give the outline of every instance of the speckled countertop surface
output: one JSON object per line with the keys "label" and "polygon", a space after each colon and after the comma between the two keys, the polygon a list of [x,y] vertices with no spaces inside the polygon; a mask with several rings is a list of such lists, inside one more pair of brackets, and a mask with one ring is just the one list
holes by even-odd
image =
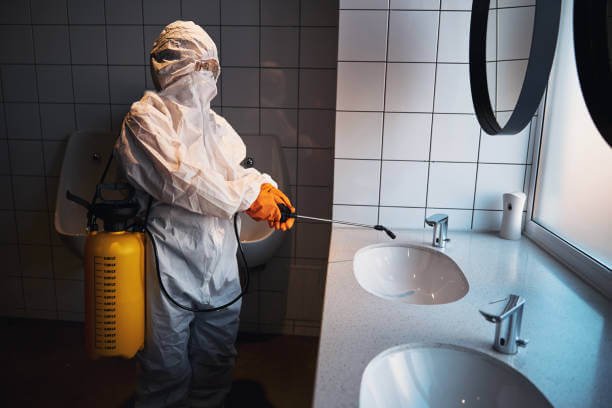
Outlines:
{"label": "speckled countertop surface", "polygon": [[[449,231],[452,240],[444,250],[462,269],[470,285],[469,293],[457,302],[441,305],[414,305],[389,301],[374,296],[360,287],[353,275],[352,260],[354,253],[363,246],[381,242],[393,242],[382,232],[349,228],[333,228],[326,284],[314,403],[315,408],[354,407],[358,405],[360,382],[363,371],[373,357],[392,346],[408,343],[448,343],[476,349],[503,361],[521,372],[541,390],[555,407],[609,407],[612,400],[612,309],[611,303],[525,237],[518,241],[507,241],[494,234]],[[494,335],[494,325],[484,320],[477,310],[489,301],[506,297],[511,292],[526,298],[521,335],[529,340],[528,346],[512,356],[502,355],[491,348]],[[432,230],[397,230],[397,241],[430,246]]]}

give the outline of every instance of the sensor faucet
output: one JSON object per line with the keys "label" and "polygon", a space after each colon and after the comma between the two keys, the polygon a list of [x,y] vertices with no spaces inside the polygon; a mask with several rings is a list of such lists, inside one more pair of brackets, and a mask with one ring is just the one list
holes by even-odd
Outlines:
{"label": "sensor faucet", "polygon": [[528,341],[520,337],[522,318],[525,299],[517,295],[511,294],[503,299],[491,302],[479,310],[486,320],[496,324],[495,338],[493,348],[498,351],[505,354],[516,354],[519,346],[526,347]]}
{"label": "sensor faucet", "polygon": [[434,247],[445,248],[447,242],[451,240],[447,238],[448,226],[448,215],[444,214],[435,214],[430,216],[425,219],[426,224],[433,227],[433,237],[432,244]]}

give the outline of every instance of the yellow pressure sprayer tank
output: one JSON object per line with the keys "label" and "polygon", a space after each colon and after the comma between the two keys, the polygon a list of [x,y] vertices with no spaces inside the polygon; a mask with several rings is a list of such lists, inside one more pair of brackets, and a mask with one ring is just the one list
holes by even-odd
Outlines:
{"label": "yellow pressure sprayer tank", "polygon": [[[88,222],[89,234],[86,239],[84,260],[85,282],[85,313],[86,347],[88,355],[92,358],[117,356],[131,358],[143,347],[145,334],[145,256],[144,233],[137,231],[130,231],[133,227],[127,224],[134,220],[139,208],[137,203],[133,200],[133,189],[128,184],[98,184],[96,196],[91,204],[79,197],[67,192],[67,198],[88,208]],[[127,199],[109,200],[102,198],[102,190],[110,190],[114,191],[127,190],[129,194]],[[102,219],[104,226],[103,231],[97,231],[97,218]]]}

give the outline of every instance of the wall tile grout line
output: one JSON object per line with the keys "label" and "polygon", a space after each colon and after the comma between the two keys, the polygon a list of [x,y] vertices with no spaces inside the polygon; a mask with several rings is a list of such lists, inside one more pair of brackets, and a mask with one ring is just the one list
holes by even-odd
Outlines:
{"label": "wall tile grout line", "polygon": [[[342,8],[339,10],[346,11],[382,11],[386,10],[398,12],[415,11],[421,12],[422,11],[431,11],[454,12],[461,12],[470,13],[472,9],[442,9],[439,1],[439,8],[434,8],[430,9],[426,8],[356,8]],[[512,9],[523,8],[533,8],[535,5],[518,5],[514,6],[494,7],[488,8],[491,10]]]}
{"label": "wall tile grout line", "polygon": [[[144,28],[151,27],[158,27],[164,24],[148,24],[112,23],[107,24],[97,23],[88,24],[78,23],[74,24],[68,23],[31,23],[33,24],[17,23],[13,24],[9,23],[0,23],[0,26],[17,27],[26,27],[30,25],[41,26],[66,27],[69,26],[94,27],[110,26],[111,27],[117,26],[122,27],[136,27],[143,26]],[[337,28],[336,26],[320,25],[283,25],[263,24],[261,28],[274,28],[297,29],[301,28],[324,29],[333,29]],[[250,24],[205,24],[206,27],[213,28],[221,27],[222,26],[227,27],[256,28],[261,26]],[[185,15],[181,18],[187,18]]]}
{"label": "wall tile grout line", "polygon": [[[66,25],[67,29],[68,47],[68,56],[70,63],[70,77],[72,89],[72,97],[73,115],[73,119],[74,129],[78,129],[77,115],[76,90],[74,76],[74,70],[72,62],[73,59],[72,54],[72,34],[70,29],[70,25]],[[68,5],[66,3],[65,14],[67,22],[69,19]],[[65,139],[67,140],[67,136]]]}
{"label": "wall tile grout line", "polygon": [[[475,217],[475,208],[477,195],[478,181],[478,175],[480,167],[480,148],[484,130],[480,127],[479,136],[477,159],[475,178],[474,184],[473,207],[471,224],[471,228],[474,229]],[[498,48],[499,50],[499,20],[498,16],[499,12],[495,11],[496,23],[495,30],[496,28],[495,37],[496,50],[495,53],[495,87],[494,91],[495,99],[495,108],[497,113],[498,102],[497,98],[498,80],[497,82],[498,74],[498,68],[499,64],[497,59],[499,55]]]}
{"label": "wall tile grout line", "polygon": [[389,50],[390,32],[390,22],[391,10],[386,11],[387,16],[386,29],[385,56],[385,64],[383,76],[383,101],[382,99],[383,106],[382,121],[380,139],[381,137],[381,147],[379,165],[378,206],[377,213],[377,224],[381,223],[380,209],[382,196],[382,185],[383,169],[384,133],[386,102],[387,87],[388,65]]}
{"label": "wall tile grout line", "polygon": [[[297,33],[297,66],[299,67],[297,77],[297,93],[296,97],[297,101],[296,128],[296,161],[295,165],[296,169],[296,181],[295,196],[294,200],[295,202],[294,207],[299,201],[299,194],[300,189],[303,185],[300,184],[300,158],[301,144],[300,113],[301,105],[300,101],[301,91],[301,82],[302,72],[301,61],[302,63],[301,53],[302,27],[299,27]],[[298,236],[298,231],[303,228],[299,224],[293,234],[293,246],[291,249],[295,264],[295,258],[298,254],[297,250],[300,238]],[[300,24],[302,20],[302,0],[298,0],[298,20]]]}
{"label": "wall tile grout line", "polygon": [[[423,160],[401,159],[382,159],[385,161],[392,162],[427,163],[443,163],[466,164],[486,164],[497,165],[518,166],[522,166],[530,164],[528,163],[520,163],[498,162],[491,162],[469,161],[463,161],[441,160]],[[381,159],[363,158],[357,158],[335,157],[335,159],[340,160],[363,161],[378,161]]]}
{"label": "wall tile grout line", "polygon": [[534,118],[533,120],[533,117],[529,124],[529,133],[525,158],[525,168],[523,180],[523,186],[522,191],[528,194],[527,187],[528,179],[527,181],[528,165],[529,167],[528,163],[527,165],[529,152],[530,150],[531,136]]}
{"label": "wall tile grout line", "polygon": [[[37,109],[39,117],[40,145],[42,160],[42,170],[44,183],[43,187],[45,196],[45,207],[44,211],[47,224],[47,234],[48,244],[46,245],[49,249],[50,253],[51,269],[51,279],[53,290],[55,309],[54,311],[56,320],[58,317],[58,310],[57,289],[55,281],[55,274],[53,258],[53,252],[51,247],[52,235],[50,227],[49,210],[47,178],[47,170],[45,152],[43,141],[43,131],[42,116],[40,98],[40,86],[38,76],[37,49],[34,32],[34,25],[30,24],[30,29],[32,36],[32,46],[34,59],[33,64],[35,76],[34,80],[37,94],[36,99]],[[28,0],[30,22],[32,21],[32,1]],[[24,305],[26,313],[27,313],[29,309],[24,297]],[[18,240],[21,246],[21,240],[18,235]]]}
{"label": "wall tile grout line", "polygon": [[[260,291],[260,274],[257,274],[257,309],[257,330],[260,331],[261,329],[262,313],[262,309]],[[262,43],[261,36],[261,27],[262,13],[261,6],[262,8],[261,0],[257,0],[258,6],[258,62],[261,66],[261,47]],[[258,88],[258,108],[261,106],[262,95],[261,94],[261,75],[262,73],[261,68],[258,68],[257,76]],[[258,125],[259,134],[261,134],[261,109],[258,109]],[[221,3],[220,6],[221,9]],[[299,93],[299,87],[298,90]]]}
{"label": "wall tile grout line", "polygon": [[112,105],[111,106],[112,99],[112,93],[110,69],[110,64],[109,66],[110,59],[109,40],[108,27],[106,23],[107,17],[105,7],[104,10],[104,19],[105,21],[104,28],[105,50],[106,58],[107,86],[108,90],[108,112],[109,130],[111,133],[113,128]]}
{"label": "wall tile grout line", "polygon": [[[452,210],[470,211],[474,210],[481,211],[504,211],[501,209],[494,209],[466,207],[459,207],[439,206],[433,207],[417,206],[395,205],[382,205],[381,208],[393,208],[422,209],[433,208],[437,209]],[[334,205],[341,206],[360,207],[371,208],[375,208],[379,205],[369,204],[340,203],[334,203]]]}
{"label": "wall tile grout line", "polygon": [[[431,172],[431,165],[432,163],[431,158],[433,142],[433,130],[435,114],[436,90],[438,71],[438,65],[437,61],[439,58],[440,30],[441,32],[441,10],[438,10],[438,23],[436,41],[436,64],[434,70],[433,92],[432,103],[431,122],[429,136],[428,162],[427,169],[426,189],[425,198],[425,212],[423,222],[423,228],[425,228],[425,219],[427,216],[427,210],[429,202],[429,188]],[[439,7],[441,8],[441,2]]]}
{"label": "wall tile grout line", "polygon": [[[349,60],[338,60],[338,62],[354,62],[368,64],[386,63],[401,64],[426,64],[449,65],[469,65],[469,62],[433,61],[416,61],[394,60],[382,61],[384,60],[359,60],[351,59]],[[503,62],[515,62],[522,61],[526,62],[530,59],[524,58],[518,58],[514,59],[492,60],[487,60],[486,63]]]}
{"label": "wall tile grout line", "polygon": [[23,263],[21,252],[19,249],[19,244],[17,224],[18,223],[17,216],[17,208],[15,198],[15,184],[13,180],[12,170],[13,166],[11,155],[11,148],[8,137],[9,132],[8,125],[8,116],[6,111],[6,107],[4,103],[5,96],[4,98],[5,87],[3,81],[2,71],[0,68],[0,90],[2,93],[2,112],[4,123],[4,130],[7,137],[5,140],[7,147],[7,160],[10,173],[11,173],[8,178],[11,189],[11,197],[12,209],[5,211],[11,213],[13,218],[15,238],[11,244],[17,248],[18,271],[19,280],[21,287],[21,294],[23,307],[17,309],[23,309],[25,314],[25,288],[23,282],[23,275],[21,266]]}
{"label": "wall tile grout line", "polygon": [[471,220],[470,224],[472,229],[474,228],[474,223],[477,192],[478,180],[478,173],[480,165],[479,158],[480,160],[480,149],[483,131],[481,128],[479,131],[478,148],[477,152],[476,171],[474,184],[474,188]]}

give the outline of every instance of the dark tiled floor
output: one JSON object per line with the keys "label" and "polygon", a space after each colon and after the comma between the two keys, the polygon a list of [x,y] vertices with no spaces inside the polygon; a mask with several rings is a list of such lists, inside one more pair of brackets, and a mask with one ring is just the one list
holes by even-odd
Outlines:
{"label": "dark tiled floor", "polygon": [[[82,324],[52,321],[0,318],[0,368],[0,407],[118,407],[132,395],[138,373],[137,364],[132,360],[114,359],[88,360],[84,354]],[[237,345],[239,355],[235,372],[233,388],[227,406],[232,407],[263,407],[290,408],[311,407],[318,342],[317,338],[293,336],[240,335]]]}

